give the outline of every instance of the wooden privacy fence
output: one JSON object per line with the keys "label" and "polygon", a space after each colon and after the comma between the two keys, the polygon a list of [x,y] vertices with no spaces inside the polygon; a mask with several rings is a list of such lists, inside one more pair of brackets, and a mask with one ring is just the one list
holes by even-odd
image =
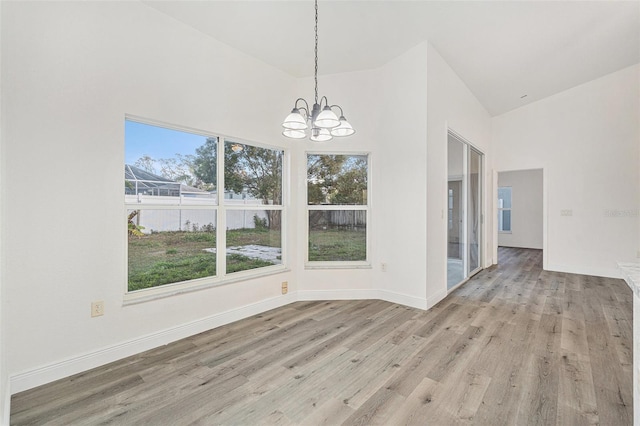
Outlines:
{"label": "wooden privacy fence", "polygon": [[366,227],[366,210],[311,210],[309,213],[309,226],[312,230],[336,227],[362,228]]}

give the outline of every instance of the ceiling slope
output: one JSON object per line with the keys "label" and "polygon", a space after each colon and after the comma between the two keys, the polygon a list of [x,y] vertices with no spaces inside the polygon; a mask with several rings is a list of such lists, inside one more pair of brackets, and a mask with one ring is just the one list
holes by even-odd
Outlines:
{"label": "ceiling slope", "polygon": [[[640,62],[640,1],[634,1],[396,1],[320,1],[319,6],[319,74],[340,73],[378,67],[425,40],[429,40],[490,113],[494,116]],[[314,9],[312,1],[186,1],[148,1],[144,3],[220,41],[297,77],[313,75],[313,41]]]}

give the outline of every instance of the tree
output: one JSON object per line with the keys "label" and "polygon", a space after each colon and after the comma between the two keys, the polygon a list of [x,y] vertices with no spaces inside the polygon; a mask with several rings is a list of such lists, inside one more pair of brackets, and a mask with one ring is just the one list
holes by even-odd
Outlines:
{"label": "tree", "polygon": [[343,165],[342,173],[337,178],[335,184],[335,190],[331,197],[332,204],[338,204],[347,205],[352,204],[359,205],[366,204],[367,190],[367,162],[366,158],[358,156],[352,156],[347,159]]}
{"label": "tree", "polygon": [[197,183],[194,177],[193,169],[194,155],[183,155],[176,152],[175,157],[157,160],[160,164],[160,172],[162,176],[170,180],[186,184],[194,187]]}
{"label": "tree", "polygon": [[[307,163],[307,191],[309,204],[316,205],[320,204],[341,205],[362,205],[367,203],[367,156],[323,155],[309,155]],[[326,217],[327,211],[317,210],[310,210],[309,217],[309,224],[311,229],[326,225]],[[345,211],[332,211],[332,215],[349,213]],[[350,213],[357,214],[355,211]]]}
{"label": "tree", "polygon": [[310,204],[328,204],[359,205],[366,204],[367,178],[367,158],[362,156],[328,155],[311,155],[308,157],[307,176],[308,200]]}
{"label": "tree", "polygon": [[193,173],[196,179],[196,185],[198,188],[210,191],[216,189],[217,171],[217,138],[207,138],[205,142],[201,147],[197,148],[193,157],[192,167]]}
{"label": "tree", "polygon": [[[249,195],[262,200],[264,204],[282,204],[282,179],[283,155],[282,151],[228,142],[225,146],[225,190],[230,190],[236,193],[246,191]],[[269,229],[280,229],[281,221],[280,211],[267,210]]]}
{"label": "tree", "polygon": [[150,173],[155,173],[155,159],[154,159],[148,155],[145,154],[137,160],[134,164],[135,166],[140,168]]}
{"label": "tree", "polygon": [[328,204],[330,194],[334,192],[335,180],[341,169],[347,157],[338,155],[309,155],[307,163],[307,191],[309,204]]}

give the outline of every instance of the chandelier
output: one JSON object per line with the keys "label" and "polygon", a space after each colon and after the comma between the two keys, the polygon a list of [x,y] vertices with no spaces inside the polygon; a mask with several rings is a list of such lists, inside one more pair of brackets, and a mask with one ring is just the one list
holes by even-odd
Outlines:
{"label": "chandelier", "polygon": [[[356,132],[344,116],[342,108],[338,105],[330,105],[326,96],[323,96],[318,103],[318,0],[315,0],[315,70],[314,74],[315,82],[315,97],[312,109],[309,109],[309,105],[303,97],[297,99],[291,112],[285,119],[282,125],[284,128],[283,135],[290,138],[297,139],[301,139],[307,137],[307,129],[310,129],[309,139],[313,141],[318,142],[330,141],[334,136],[337,137],[350,136]],[[340,118],[333,112],[333,108],[339,109],[340,113]],[[302,102],[305,106],[298,106]]]}

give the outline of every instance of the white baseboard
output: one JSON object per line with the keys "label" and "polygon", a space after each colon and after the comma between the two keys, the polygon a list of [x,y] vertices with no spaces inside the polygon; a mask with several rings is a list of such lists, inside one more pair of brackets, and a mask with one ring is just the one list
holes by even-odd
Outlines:
{"label": "white baseboard", "polygon": [[[9,379],[7,401],[0,401],[8,407],[11,395],[119,360],[223,325],[298,301],[317,300],[355,300],[378,299],[400,304],[424,310],[430,308],[446,296],[446,291],[426,300],[417,297],[385,290],[369,289],[350,289],[346,290],[310,290],[294,292],[227,311],[128,341],[76,356],[44,366],[13,375]],[[8,410],[4,416],[8,416]]]}
{"label": "white baseboard", "polygon": [[426,310],[430,309],[442,300],[448,295],[448,292],[446,288],[442,290],[427,298],[427,303]]}
{"label": "white baseboard", "polygon": [[2,400],[0,400],[0,404],[2,404],[2,408],[0,410],[0,425],[6,426],[10,426],[10,414],[11,394],[10,383],[9,378],[6,378],[6,386],[2,395]]}
{"label": "white baseboard", "polygon": [[314,290],[298,291],[298,300],[304,301],[311,300],[358,300],[377,299],[399,304],[423,310],[426,310],[428,305],[427,300],[413,296],[386,290],[378,289],[365,289],[359,290],[350,289],[346,290]]}
{"label": "white baseboard", "polygon": [[622,272],[617,268],[598,268],[578,266],[572,266],[556,264],[548,264],[546,269],[550,271],[577,274],[594,276],[619,279],[623,279]]}
{"label": "white baseboard", "polygon": [[114,361],[152,349],[241,319],[289,304],[296,301],[295,293],[290,293],[284,296],[275,297],[217,314],[128,341],[77,356],[45,366],[10,376],[10,393],[14,394],[47,383],[104,365]]}
{"label": "white baseboard", "polygon": [[346,289],[344,290],[299,290],[297,293],[297,300],[302,301],[331,300],[357,300],[378,299],[380,298],[377,290],[369,289]]}
{"label": "white baseboard", "polygon": [[407,306],[423,310],[428,310],[428,301],[425,299],[413,296],[395,292],[387,290],[380,289],[378,298],[382,300]]}

